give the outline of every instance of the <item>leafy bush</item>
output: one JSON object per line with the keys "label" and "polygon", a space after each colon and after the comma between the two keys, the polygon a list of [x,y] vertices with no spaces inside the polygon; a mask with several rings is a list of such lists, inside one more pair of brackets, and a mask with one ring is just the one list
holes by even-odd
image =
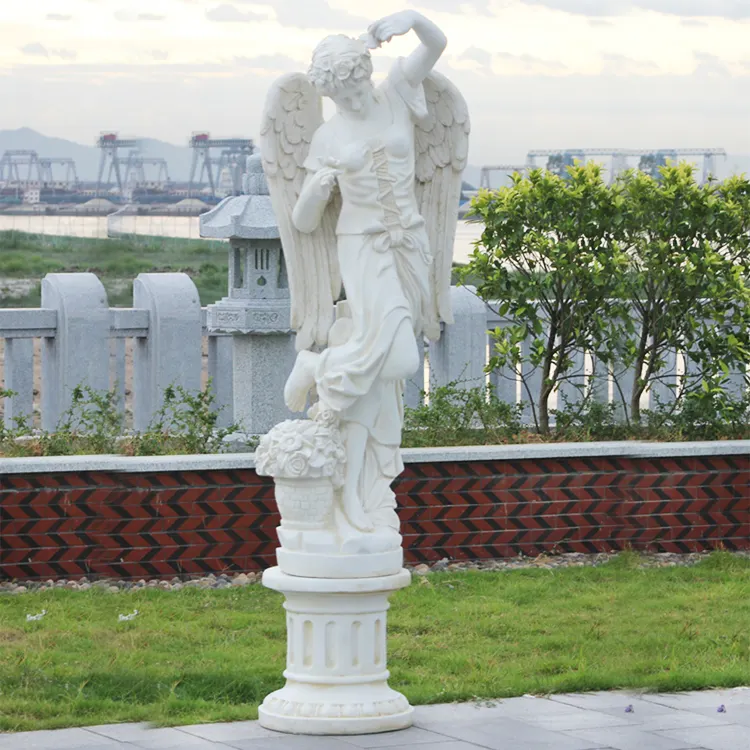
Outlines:
{"label": "leafy bush", "polygon": [[550,430],[543,436],[523,425],[520,418],[523,404],[512,405],[497,399],[489,388],[462,389],[459,382],[431,389],[423,406],[405,409],[405,424],[402,445],[406,447],[429,447],[538,442],[576,442],[622,440],[682,441],[689,440],[750,439],[750,396],[744,398],[734,397],[720,384],[716,388],[690,394],[683,400],[681,409],[659,407],[644,411],[641,423],[628,423],[618,418],[618,404],[597,402],[589,392],[578,404],[565,401],[561,409],[551,410]]}
{"label": "leafy bush", "polygon": [[233,425],[228,428],[218,428],[217,424],[220,413],[215,407],[215,397],[210,384],[201,392],[193,393],[180,386],[171,386],[165,389],[163,403],[145,432],[134,436],[129,444],[129,451],[136,455],[160,455],[178,453],[210,453],[218,450],[225,436],[240,430],[238,426]]}
{"label": "leafy bush", "polygon": [[[636,423],[640,421],[640,399],[646,388],[660,382],[675,390],[677,408],[685,396],[698,390],[732,368],[747,368],[750,356],[750,181],[735,177],[721,183],[697,184],[690,164],[661,167],[659,179],[638,171],[629,172],[611,189],[623,199],[623,241],[628,253],[627,273],[623,274],[621,293],[626,304],[619,336],[609,341],[608,355],[625,413]],[[689,373],[675,386],[675,370],[666,365],[668,352],[685,352]],[[618,384],[625,373],[631,374],[632,386],[629,393],[623,393]]]}
{"label": "leafy bush", "polygon": [[115,392],[99,392],[87,386],[78,386],[73,389],[71,405],[61,418],[55,431],[41,435],[40,444],[42,455],[67,455],[87,453],[102,454],[115,452],[117,448],[117,441],[122,432],[123,419],[117,408],[117,396]]}
{"label": "leafy bush", "polygon": [[[656,176],[632,170],[606,186],[597,165],[567,166],[567,177],[540,169],[513,176],[513,185],[496,191],[481,191],[473,203],[472,216],[485,224],[471,259],[460,274],[464,282],[473,281],[481,298],[496,310],[503,323],[491,333],[494,344],[488,368],[520,371],[524,396],[529,402],[536,429],[544,436],[551,432],[549,398],[566,381],[578,376],[585,352],[591,357],[596,373],[612,372],[617,409],[584,400],[584,408],[560,409],[556,415],[558,427],[572,434],[639,435],[642,419],[647,419],[646,433],[662,430],[678,435],[742,433],[743,401],[729,395],[727,374],[746,371],[750,360],[750,181],[741,177],[699,185],[689,164],[660,167]],[[671,405],[658,404],[643,416],[639,405],[644,392],[661,384],[675,391]],[[676,364],[667,364],[675,351],[685,357],[686,373],[677,380]]]}
{"label": "leafy bush", "polygon": [[423,406],[405,409],[404,431],[402,443],[404,447],[425,447],[513,442],[517,439],[522,427],[520,417],[522,406],[509,404],[498,399],[490,387],[461,388],[457,381],[444,386],[433,387],[428,394],[423,391]]}
{"label": "leafy bush", "polygon": [[[220,413],[215,404],[215,397],[210,382],[204,390],[193,394],[180,386],[171,386],[166,389],[162,406],[145,432],[123,436],[123,416],[118,407],[116,391],[97,391],[87,386],[74,388],[71,405],[61,417],[54,431],[35,432],[25,418],[17,418],[9,429],[0,422],[0,455],[13,456],[42,456],[121,453],[131,455],[203,454],[218,451],[227,435],[240,430],[237,425],[219,429],[217,424]],[[16,395],[11,391],[0,389],[0,398]]]}
{"label": "leafy bush", "polygon": [[[465,277],[479,278],[478,293],[486,302],[497,300],[494,306],[504,324],[491,332],[494,344],[489,368],[521,371],[522,386],[538,431],[549,433],[549,399],[556,388],[574,374],[574,356],[584,350],[597,351],[611,334],[612,322],[620,317],[617,308],[618,282],[627,263],[613,229],[622,223],[622,201],[604,182],[598,165],[569,168],[569,180],[544,170],[533,170],[526,179],[516,173],[511,187],[494,192],[482,191],[474,201],[472,214],[485,223],[481,241],[464,271]],[[541,373],[539,392],[531,392],[532,377]],[[528,350],[521,345],[531,337]]]}

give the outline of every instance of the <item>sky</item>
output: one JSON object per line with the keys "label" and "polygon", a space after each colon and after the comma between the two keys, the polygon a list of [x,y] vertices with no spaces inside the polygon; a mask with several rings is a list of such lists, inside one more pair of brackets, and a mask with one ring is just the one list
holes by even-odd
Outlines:
{"label": "sky", "polygon": [[[358,37],[376,17],[408,8],[423,12],[445,31],[450,43],[438,67],[460,87],[469,105],[473,126],[470,159],[474,164],[523,162],[529,149],[599,147],[648,148],[724,147],[731,153],[750,153],[750,0],[414,0],[267,0],[0,0],[0,130],[22,127],[92,145],[101,131],[114,130],[125,136],[151,137],[185,145],[193,131],[209,131],[215,137],[257,137],[264,98],[272,81],[286,71],[306,71],[313,47],[327,33],[345,33]],[[374,52],[377,74],[382,76],[398,55],[408,54],[418,41],[412,33]]]}

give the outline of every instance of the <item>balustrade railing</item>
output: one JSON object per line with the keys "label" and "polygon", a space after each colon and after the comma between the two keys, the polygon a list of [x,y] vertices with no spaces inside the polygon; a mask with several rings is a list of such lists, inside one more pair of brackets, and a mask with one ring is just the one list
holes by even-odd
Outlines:
{"label": "balustrade railing", "polygon": [[[42,283],[42,307],[38,309],[0,309],[0,345],[5,349],[0,368],[3,386],[16,394],[4,400],[4,421],[10,427],[19,416],[46,430],[53,430],[71,402],[72,390],[79,384],[98,390],[114,389],[128,428],[145,429],[161,405],[165,387],[177,384],[194,391],[211,379],[217,405],[221,408],[220,425],[229,425],[233,418],[233,336],[213,333],[206,328],[206,309],[200,307],[197,289],[186,273],[141,274],[134,283],[134,308],[109,308],[103,285],[93,273],[49,274]],[[446,327],[440,340],[424,346],[424,368],[406,384],[406,404],[417,406],[424,388],[456,382],[463,388],[490,383],[498,397],[513,404],[530,398],[516,371],[485,371],[493,341],[488,331],[505,323],[467,288],[452,289],[456,324]],[[574,375],[552,399],[553,409],[563,395],[574,404],[581,396],[580,385],[589,384],[599,400],[619,402],[610,373],[592,373],[590,358],[581,353],[576,356]],[[669,355],[668,372],[673,385],[690,367],[677,351]],[[645,395],[642,405],[647,407],[655,395],[666,404],[674,398],[674,392],[664,382]],[[541,377],[539,371],[524,373],[535,398]],[[744,373],[731,374],[731,389],[737,393],[743,391]],[[278,378],[266,385],[270,389],[283,389],[284,377],[280,370]],[[620,385],[627,393],[632,383],[632,374],[620,377]],[[530,422],[532,414],[527,402],[523,417]]]}

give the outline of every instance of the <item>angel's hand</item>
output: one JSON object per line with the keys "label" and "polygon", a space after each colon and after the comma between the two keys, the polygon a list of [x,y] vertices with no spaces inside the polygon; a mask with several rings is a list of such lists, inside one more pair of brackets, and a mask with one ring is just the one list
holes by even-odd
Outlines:
{"label": "angel's hand", "polygon": [[413,11],[407,10],[390,15],[375,22],[368,27],[368,34],[376,41],[380,44],[388,42],[395,36],[400,36],[406,34],[412,29],[417,18],[417,14]]}
{"label": "angel's hand", "polygon": [[324,167],[314,173],[311,179],[311,187],[315,192],[318,197],[322,200],[328,200],[338,177],[342,170],[330,166]]}

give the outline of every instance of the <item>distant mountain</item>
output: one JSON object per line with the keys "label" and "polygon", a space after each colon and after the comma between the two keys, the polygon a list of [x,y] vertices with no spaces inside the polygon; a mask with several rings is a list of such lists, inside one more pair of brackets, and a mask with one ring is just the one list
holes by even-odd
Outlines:
{"label": "distant mountain", "polygon": [[[46,136],[26,127],[15,130],[0,130],[0,156],[7,150],[35,150],[42,157],[60,157],[71,158],[75,160],[80,180],[93,181],[97,179],[100,156],[100,151],[94,143],[86,145],[63,139]],[[164,158],[167,162],[171,179],[180,182],[188,181],[192,159],[192,150],[187,146],[181,146],[158,140],[145,138],[141,141],[143,155],[158,158]],[[473,186],[478,185],[480,168],[469,165],[465,171],[465,180]]]}
{"label": "distant mountain", "polygon": [[[40,156],[73,158],[76,162],[79,178],[85,181],[96,181],[100,156],[100,152],[93,141],[90,146],[63,139],[45,136],[32,129],[24,127],[16,130],[0,130],[0,155],[7,150],[36,150]],[[189,179],[192,151],[187,145],[181,146],[158,140],[145,138],[142,142],[143,153],[147,156],[167,159],[170,176],[175,181],[183,182]],[[742,173],[750,176],[750,154],[730,154],[726,160],[719,160],[717,166],[720,177]],[[480,166],[467,165],[463,175],[465,182],[474,187],[478,187],[480,178]],[[500,177],[496,175],[495,178],[500,185]],[[508,184],[507,178],[502,184]]]}
{"label": "distant mountain", "polygon": [[42,157],[58,157],[71,158],[75,160],[80,180],[92,180],[96,179],[99,157],[98,149],[92,146],[88,146],[63,139],[45,136],[29,128],[24,127],[16,130],[0,130],[0,155],[7,150],[34,150]]}
{"label": "distant mountain", "polygon": [[[22,128],[14,130],[0,130],[0,156],[7,150],[34,150],[42,157],[61,157],[74,159],[80,180],[93,181],[97,179],[100,156],[100,151],[94,143],[86,145],[63,139],[46,136],[29,128]],[[178,181],[188,181],[193,153],[188,146],[180,146],[153,139],[142,139],[142,153],[147,156],[166,159],[171,179]]]}

